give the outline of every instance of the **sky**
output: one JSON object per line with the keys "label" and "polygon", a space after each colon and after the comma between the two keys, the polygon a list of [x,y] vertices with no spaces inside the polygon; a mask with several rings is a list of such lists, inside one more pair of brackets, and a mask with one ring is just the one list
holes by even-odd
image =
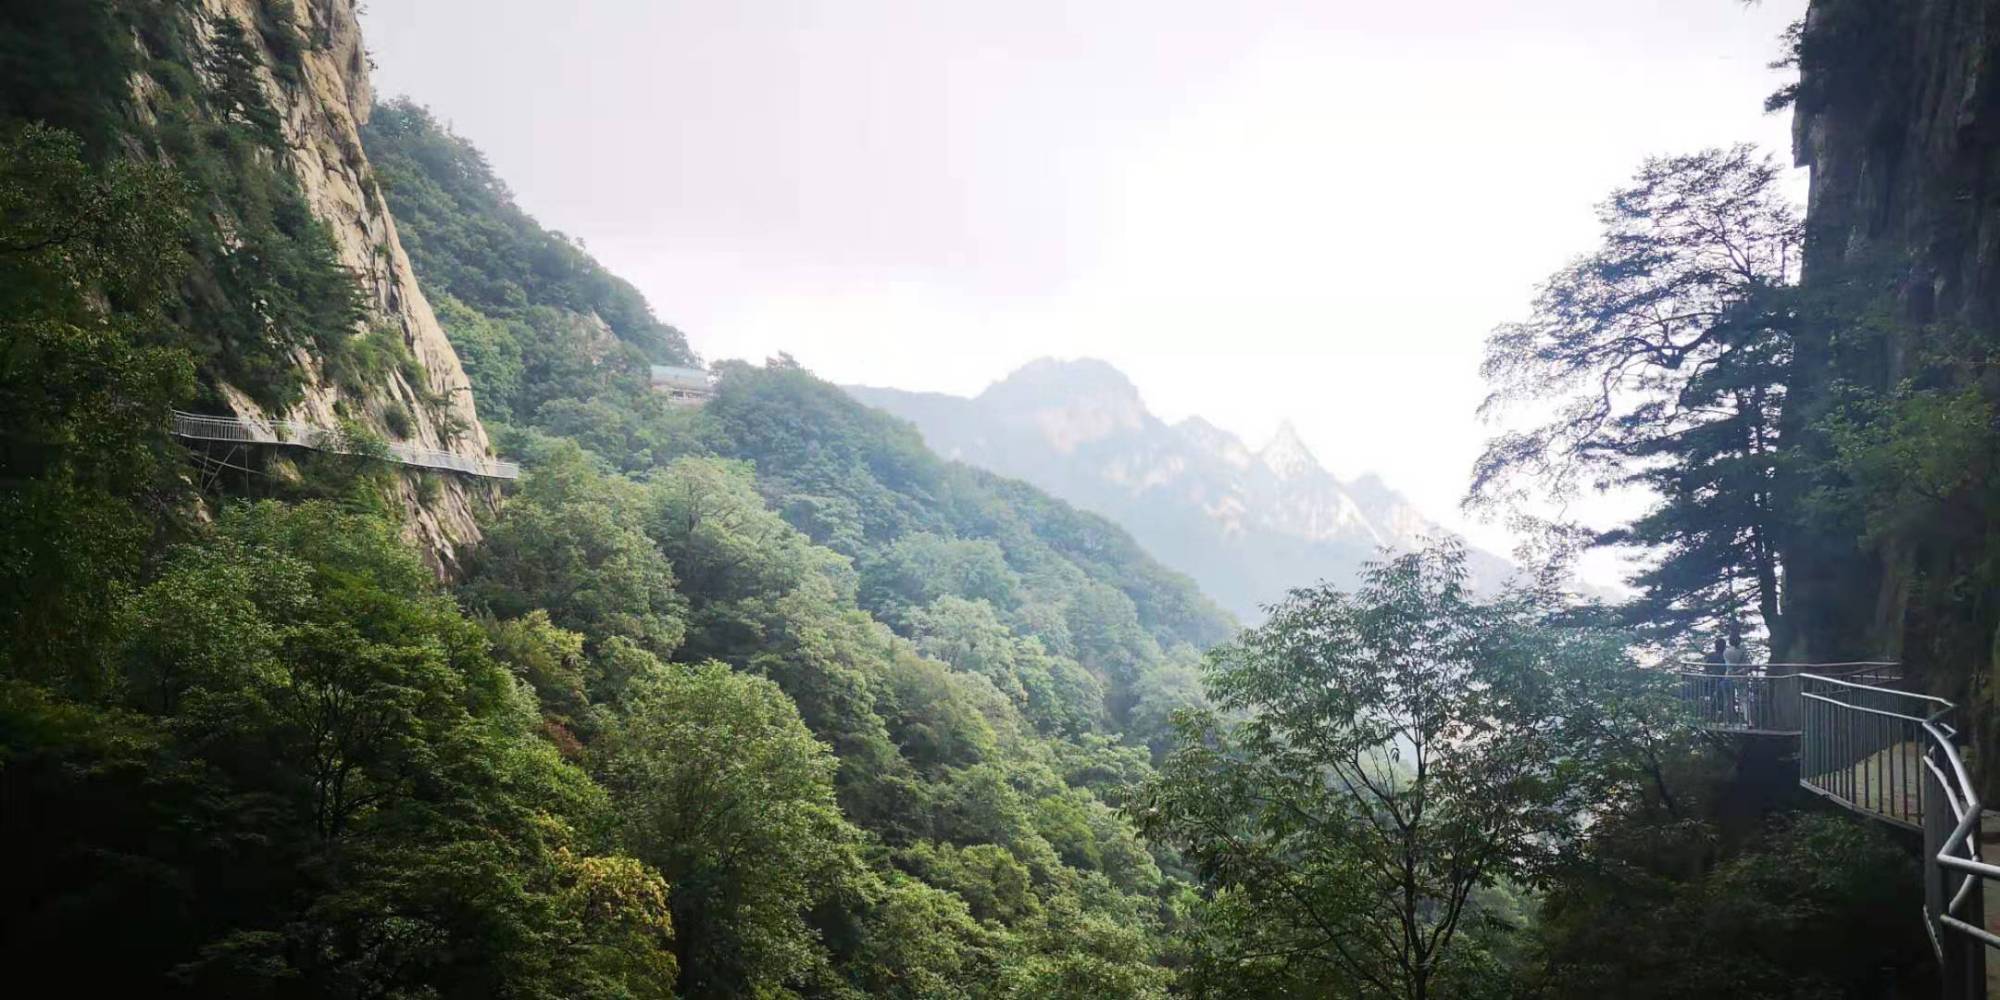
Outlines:
{"label": "sky", "polygon": [[1326,466],[1344,477],[1374,471],[1430,514],[1504,551],[1504,527],[1463,521],[1456,508],[1489,427],[1477,418],[1481,343],[1496,324],[1524,317],[1536,284],[1595,241],[1593,206],[1649,156],[1751,141],[1789,163],[1789,117],[1761,110],[1785,75],[1767,67],[1806,0],[1231,0],[797,0],[368,0],[363,20],[380,96],[412,96],[481,148],[527,210],[633,282],[706,360],[789,354],[828,380],[969,395],[1037,356],[1104,358],[1128,373],[1154,411],[1171,420],[1197,414],[1258,444],[1287,418]]}

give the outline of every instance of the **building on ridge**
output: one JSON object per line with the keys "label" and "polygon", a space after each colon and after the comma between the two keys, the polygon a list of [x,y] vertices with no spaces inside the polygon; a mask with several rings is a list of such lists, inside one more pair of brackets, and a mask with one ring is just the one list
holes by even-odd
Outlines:
{"label": "building on ridge", "polygon": [[653,390],[665,394],[672,405],[699,406],[714,396],[713,380],[709,372],[700,368],[654,364],[650,366],[650,385]]}

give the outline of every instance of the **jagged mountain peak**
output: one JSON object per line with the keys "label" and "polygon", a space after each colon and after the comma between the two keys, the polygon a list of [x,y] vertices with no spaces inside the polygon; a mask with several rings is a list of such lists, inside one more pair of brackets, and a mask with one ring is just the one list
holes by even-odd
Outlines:
{"label": "jagged mountain peak", "polygon": [[1040,401],[1059,399],[1072,400],[1081,397],[1099,401],[1140,404],[1139,390],[1124,373],[1106,361],[1093,358],[1062,359],[1053,357],[1043,357],[1030,362],[987,388],[978,398],[983,402]]}
{"label": "jagged mountain peak", "polygon": [[1065,455],[1091,443],[1144,430],[1159,423],[1146,408],[1135,385],[1119,370],[1103,360],[1042,358],[1030,363],[989,387],[971,402],[1016,424],[1031,425],[1050,446]]}
{"label": "jagged mountain peak", "polygon": [[[1188,574],[1243,620],[1258,620],[1262,607],[1283,597],[1288,589],[1325,580],[1349,586],[1382,546],[1409,548],[1438,533],[1438,526],[1376,476],[1345,483],[1322,466],[1293,423],[1286,421],[1263,447],[1254,451],[1237,435],[1195,415],[1168,425],[1146,410],[1132,381],[1104,361],[1050,359],[1035,361],[970,399],[883,389],[849,389],[862,401],[913,421],[934,450],[1001,474],[1021,478],[1073,504],[1117,521],[1166,564]],[[1511,572],[1504,559],[1474,550],[1475,578],[1493,584]]]}
{"label": "jagged mountain peak", "polygon": [[1198,416],[1189,416],[1171,426],[1174,434],[1202,454],[1215,457],[1236,470],[1246,470],[1256,462],[1255,457],[1239,437]]}
{"label": "jagged mountain peak", "polygon": [[1304,441],[1291,421],[1287,419],[1282,421],[1273,435],[1256,454],[1264,466],[1280,479],[1291,480],[1316,475],[1323,475],[1325,471]]}

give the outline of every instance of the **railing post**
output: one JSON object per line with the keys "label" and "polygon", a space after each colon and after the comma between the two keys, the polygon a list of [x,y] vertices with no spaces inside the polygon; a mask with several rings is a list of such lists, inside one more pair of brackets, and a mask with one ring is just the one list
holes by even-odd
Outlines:
{"label": "railing post", "polygon": [[1820,774],[1820,731],[1817,724],[1820,719],[1820,705],[1806,700],[1806,684],[1799,682],[1798,688],[1798,782],[1816,788]]}
{"label": "railing post", "polygon": [[[1939,785],[1935,774],[1927,767],[1923,768],[1924,809],[1923,818],[1925,906],[1925,918],[1940,955],[1940,1000],[1985,1000],[1984,944],[1942,924],[1938,917],[1945,913],[1962,880],[1974,876],[1958,873],[1938,863],[1938,858],[1956,823],[1949,791]],[[1977,926],[1983,926],[1982,893],[1975,887],[1957,917]]]}
{"label": "railing post", "polygon": [[[1987,1000],[1987,981],[1985,964],[1988,957],[1988,947],[1983,943],[1960,933],[1958,937],[1962,953],[1957,959],[1963,963],[1962,980],[1966,985],[1965,996],[1973,1000]],[[1975,926],[1985,927],[1983,899],[1985,886],[1976,883],[1962,906],[1960,918]],[[1975,825],[1970,835],[1976,844],[1979,836],[1979,828]],[[1978,876],[1963,873],[1960,878],[1981,882]],[[1947,959],[1954,957],[1947,951]]]}
{"label": "railing post", "polygon": [[1923,839],[1922,861],[1926,931],[1938,953],[1940,965],[1940,1000],[1962,1000],[1961,985],[1956,982],[1952,970],[1957,963],[1950,961],[1953,951],[1952,934],[1939,920],[1949,899],[1945,886],[1947,871],[1938,862],[1939,852],[1948,835],[1947,810],[1937,806],[1942,800],[1942,790],[1935,787],[1937,778],[1926,768],[1923,775],[1924,796],[1927,806],[1922,817]]}
{"label": "railing post", "polygon": [[[1986,962],[1988,958],[1988,945],[1963,934],[1957,934],[1961,951],[1956,956],[1947,950],[1947,961],[1958,961],[1961,967],[1959,977],[1965,988],[1963,995],[1971,1000],[1987,1000]],[[1955,874],[1958,881],[1973,883],[1958,913],[1959,918],[1976,927],[1985,928],[1984,905],[1985,880],[1981,876],[1963,872]],[[1966,848],[1971,857],[1981,860],[1983,833],[1981,819],[1975,817],[1967,835]],[[1976,812],[1982,808],[1974,788],[1963,789],[1968,797],[1968,807]]]}

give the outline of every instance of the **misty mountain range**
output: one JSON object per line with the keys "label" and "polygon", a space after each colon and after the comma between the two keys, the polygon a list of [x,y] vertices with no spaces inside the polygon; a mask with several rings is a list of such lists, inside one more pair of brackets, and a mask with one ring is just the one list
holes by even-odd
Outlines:
{"label": "misty mountain range", "polygon": [[[1196,416],[1170,425],[1149,412],[1128,377],[1105,361],[1041,359],[1022,368],[972,398],[874,387],[847,386],[854,398],[913,422],[932,449],[947,457],[1028,482],[1083,509],[1109,517],[1127,529],[1156,558],[1193,578],[1208,594],[1247,623],[1262,620],[1262,607],[1281,598],[1287,590],[1323,580],[1347,586],[1382,549],[1408,550],[1443,530],[1373,474],[1345,482],[1324,469],[1288,422],[1259,449]],[[1513,571],[1507,559],[1473,548],[1468,561],[1476,586],[1495,586]]]}

